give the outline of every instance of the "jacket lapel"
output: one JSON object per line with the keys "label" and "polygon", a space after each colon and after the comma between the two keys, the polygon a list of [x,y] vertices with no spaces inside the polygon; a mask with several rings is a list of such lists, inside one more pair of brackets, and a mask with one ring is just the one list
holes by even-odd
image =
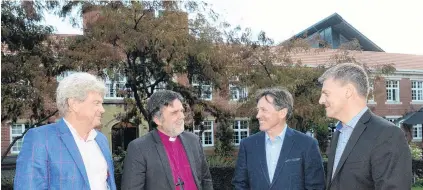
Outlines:
{"label": "jacket lapel", "polygon": [[156,145],[156,149],[161,161],[163,169],[170,187],[172,188],[170,189],[175,189],[174,181],[173,178],[172,171],[170,167],[170,163],[169,163],[167,154],[163,144],[161,140],[157,130],[154,130],[153,134],[152,132],[153,137],[156,142],[155,147]]}
{"label": "jacket lapel", "polygon": [[367,126],[363,123],[368,123],[366,122],[370,119],[371,113],[369,109],[368,111],[366,111],[357,123],[348,141],[341,157],[338,164],[334,174],[333,177],[334,179],[340,170],[356,144],[361,135],[366,128]]}
{"label": "jacket lapel", "polygon": [[106,142],[101,140],[102,139],[98,138],[98,134],[97,137],[95,139],[100,148],[105,159],[107,163],[108,169],[108,176],[107,180],[110,188],[112,189],[112,180],[115,180],[111,178],[114,171],[113,168],[113,163],[111,159],[111,154],[108,148],[108,146]]}
{"label": "jacket lapel", "polygon": [[265,134],[264,132],[260,132],[260,133],[257,137],[256,144],[257,148],[255,149],[259,151],[257,155],[259,157],[261,169],[266,180],[269,185],[271,184],[269,177],[268,169],[267,164],[266,155],[265,138]]}
{"label": "jacket lapel", "polygon": [[332,140],[331,138],[330,153],[329,151],[330,156],[328,157],[327,172],[326,181],[326,185],[328,188],[331,181],[332,181],[332,177],[334,161],[336,150],[337,145],[340,133],[338,130],[336,130],[333,135]]}
{"label": "jacket lapel", "polygon": [[290,129],[287,125],[286,132],[283,143],[280,153],[276,169],[275,170],[275,171],[272,183],[271,182],[270,189],[272,186],[278,178],[278,177],[282,170],[288,155],[289,155],[294,143],[294,138],[292,129]]}
{"label": "jacket lapel", "polygon": [[197,187],[199,187],[199,181],[195,165],[196,164],[194,156],[191,150],[192,150],[190,143],[189,143],[185,137],[184,132],[182,132],[179,136],[179,137],[181,141],[188,159],[192,173],[193,176]]}
{"label": "jacket lapel", "polygon": [[66,124],[62,118],[58,123],[58,129],[60,133],[60,137],[71,155],[74,161],[85,181],[88,186],[89,186],[88,176],[87,175],[84,163],[83,162],[82,157],[77,146],[73,136],[71,132]]}

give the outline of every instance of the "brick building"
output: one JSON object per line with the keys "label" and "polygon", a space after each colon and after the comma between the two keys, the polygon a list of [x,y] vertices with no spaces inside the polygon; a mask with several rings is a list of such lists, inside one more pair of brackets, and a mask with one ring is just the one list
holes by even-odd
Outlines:
{"label": "brick building", "polygon": [[[310,44],[315,48],[319,48],[322,44],[314,42],[312,39],[318,36],[333,48],[325,51],[313,51],[300,53],[293,56],[293,60],[300,60],[303,64],[313,67],[318,65],[330,63],[334,55],[338,53],[338,47],[343,43],[356,38],[359,42],[363,51],[347,51],[359,62],[363,62],[370,66],[376,66],[384,64],[394,64],[396,70],[393,74],[381,76],[382,78],[371,83],[371,95],[368,104],[369,108],[375,113],[391,121],[396,123],[400,126],[401,118],[406,114],[410,112],[415,111],[423,107],[423,55],[414,55],[390,53],[385,52],[375,44],[335,13],[296,35],[296,37],[304,37],[310,40]],[[146,133],[148,130],[146,123],[136,126],[131,123],[122,123],[114,118],[114,115],[123,111],[122,104],[123,98],[118,95],[117,91],[126,84],[126,80],[125,76],[120,76],[118,81],[112,81],[106,78],[106,85],[108,89],[105,96],[104,106],[106,110],[102,120],[103,126],[101,130],[109,140],[110,148],[114,151],[121,147],[126,148],[127,143],[136,138]],[[248,87],[240,87],[234,84],[228,84],[229,97],[221,97],[213,90],[212,85],[205,83],[200,84],[195,78],[190,85],[185,77],[175,77],[178,82],[193,86],[198,88],[202,88],[204,92],[200,95],[204,100],[215,101],[223,101],[230,104],[248,96]],[[2,123],[1,140],[2,152],[6,149],[14,137],[18,136],[24,131],[26,126],[25,119],[21,119],[14,123],[6,122]],[[211,153],[215,144],[215,132],[217,127],[213,117],[209,116],[204,122],[205,129],[200,138],[207,152]],[[238,145],[242,138],[248,137],[251,133],[249,118],[243,117],[236,117],[234,123],[234,145]],[[413,126],[411,135],[414,141],[420,141],[422,138],[422,124]],[[12,149],[11,154],[14,155],[18,154],[23,140],[19,140]],[[199,129],[194,127],[194,133],[199,134]],[[97,16],[97,12],[94,14],[88,16]],[[52,123],[57,118],[52,118]],[[61,77],[70,73],[64,73]]]}

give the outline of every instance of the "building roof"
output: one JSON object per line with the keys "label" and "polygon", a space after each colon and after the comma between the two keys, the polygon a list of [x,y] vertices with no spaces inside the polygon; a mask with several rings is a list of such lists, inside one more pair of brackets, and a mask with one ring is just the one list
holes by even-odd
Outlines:
{"label": "building roof", "polygon": [[412,114],[407,114],[404,118],[404,119],[403,123],[411,125],[422,124],[423,124],[423,107],[418,111],[410,113]]}
{"label": "building roof", "polygon": [[332,27],[332,29],[339,32],[340,33],[349,40],[356,39],[358,40],[364,51],[371,51],[384,52],[384,50],[382,49],[365,36],[360,32],[341,17],[338,13],[335,13],[331,15],[313,25],[297,34],[293,37],[298,38],[303,38],[306,34],[306,36],[310,36],[315,33],[325,29],[329,27]]}
{"label": "building roof", "polygon": [[[393,65],[396,69],[409,70],[423,70],[423,55],[402,54],[398,53],[373,52],[371,51],[352,51],[348,50],[348,55],[354,57],[357,62],[364,63],[371,67],[384,65],[387,64],[395,64]],[[310,66],[316,66],[324,64],[330,64],[334,62],[334,56],[339,55],[343,50],[331,49],[318,49],[316,48],[309,51],[305,51],[291,55],[294,63],[299,61],[303,64]]]}

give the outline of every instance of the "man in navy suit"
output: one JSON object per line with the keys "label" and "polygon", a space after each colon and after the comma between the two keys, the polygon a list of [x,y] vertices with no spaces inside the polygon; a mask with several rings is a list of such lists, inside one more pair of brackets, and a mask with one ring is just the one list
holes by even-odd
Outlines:
{"label": "man in navy suit", "polygon": [[324,171],[323,167],[322,158],[320,154],[317,141],[311,137],[288,127],[286,122],[293,112],[293,99],[291,94],[285,89],[272,88],[261,90],[258,94],[257,99],[257,118],[259,121],[261,132],[242,140],[239,149],[234,178],[232,182],[236,190],[242,190],[246,189],[257,190],[305,189],[321,190],[325,189]]}

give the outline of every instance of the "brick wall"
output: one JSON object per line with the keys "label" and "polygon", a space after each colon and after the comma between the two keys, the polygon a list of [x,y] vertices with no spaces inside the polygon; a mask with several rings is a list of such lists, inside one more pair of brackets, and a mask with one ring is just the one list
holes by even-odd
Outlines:
{"label": "brick wall", "polygon": [[392,104],[386,103],[386,84],[385,86],[386,81],[385,78],[375,83],[375,102],[378,104],[369,104],[369,107],[371,107],[374,113],[380,116],[394,116],[392,115],[402,116],[409,112],[416,111],[420,109],[423,105],[423,104],[411,104],[411,80],[408,78],[402,78],[399,83],[400,93],[399,91],[400,103],[398,104]]}
{"label": "brick wall", "polygon": [[10,143],[10,124],[6,123],[2,123],[1,128],[1,154],[3,154],[6,150]]}

